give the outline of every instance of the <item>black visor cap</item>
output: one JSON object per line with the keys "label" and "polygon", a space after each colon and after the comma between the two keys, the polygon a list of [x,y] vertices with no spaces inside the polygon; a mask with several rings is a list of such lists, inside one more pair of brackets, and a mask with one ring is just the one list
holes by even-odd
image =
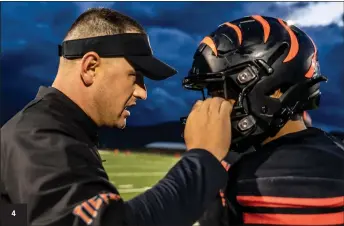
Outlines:
{"label": "black visor cap", "polygon": [[164,80],[178,73],[175,69],[153,56],[149,41],[147,35],[136,33],[126,33],[124,34],[110,35],[66,41],[59,45],[59,55],[67,59],[75,59],[82,58],[87,52],[94,51],[101,57],[125,57],[128,61],[135,69],[143,72],[145,76],[153,80]]}

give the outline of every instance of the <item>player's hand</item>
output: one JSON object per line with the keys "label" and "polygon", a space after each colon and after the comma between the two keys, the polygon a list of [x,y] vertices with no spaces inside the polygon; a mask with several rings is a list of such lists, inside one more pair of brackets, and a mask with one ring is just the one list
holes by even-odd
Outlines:
{"label": "player's hand", "polygon": [[229,150],[231,142],[231,125],[230,116],[233,106],[232,102],[219,97],[212,98],[209,98],[204,101],[197,101],[187,119],[184,132],[184,137],[187,150],[198,148],[207,150],[211,153],[220,161],[225,157]]}

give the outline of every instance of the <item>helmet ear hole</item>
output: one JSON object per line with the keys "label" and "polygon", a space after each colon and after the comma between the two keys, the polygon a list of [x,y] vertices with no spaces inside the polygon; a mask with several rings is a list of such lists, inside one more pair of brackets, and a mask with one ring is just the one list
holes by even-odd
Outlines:
{"label": "helmet ear hole", "polygon": [[278,99],[282,96],[283,92],[282,94],[281,89],[276,89],[278,90],[274,90],[276,91],[272,93],[274,94],[269,95],[271,98]]}
{"label": "helmet ear hole", "polygon": [[276,88],[274,87],[267,92],[266,91],[265,95],[275,99],[279,99],[292,85],[288,83],[284,83],[284,84],[278,86],[278,88]]}
{"label": "helmet ear hole", "polygon": [[288,43],[284,42],[277,48],[277,49],[269,58],[267,62],[268,65],[271,66],[272,66],[273,63],[284,54],[289,47]]}

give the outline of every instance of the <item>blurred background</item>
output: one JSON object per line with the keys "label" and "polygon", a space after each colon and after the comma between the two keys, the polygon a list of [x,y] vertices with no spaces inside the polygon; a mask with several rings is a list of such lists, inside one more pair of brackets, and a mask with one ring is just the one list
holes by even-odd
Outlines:
{"label": "blurred background", "polygon": [[[322,85],[322,101],[320,109],[309,112],[314,126],[319,127],[326,131],[344,131],[344,2],[148,2],[1,2],[1,102],[0,121],[2,125],[34,98],[40,85],[48,86],[53,82],[58,66],[57,46],[62,40],[74,20],[85,10],[92,7],[109,7],[126,14],[139,21],[147,29],[154,54],[176,68],[179,72],[176,76],[161,82],[146,80],[148,91],[148,99],[138,103],[137,107],[131,110],[131,115],[128,121],[128,128],[122,131],[105,129],[100,130],[100,147],[112,152],[103,152],[102,156],[108,160],[105,164],[112,180],[118,186],[126,198],[143,191],[162,177],[178,158],[180,153],[184,150],[183,141],[180,135],[183,128],[179,125],[179,118],[187,115],[195,101],[202,96],[198,93],[184,90],[181,85],[182,78],[186,76],[192,61],[194,52],[202,38],[223,23],[237,18],[256,14],[281,18],[301,28],[311,36],[318,47],[321,70],[329,79],[328,83]],[[134,150],[153,150],[157,154],[133,153]],[[167,153],[176,155],[161,155]]]}

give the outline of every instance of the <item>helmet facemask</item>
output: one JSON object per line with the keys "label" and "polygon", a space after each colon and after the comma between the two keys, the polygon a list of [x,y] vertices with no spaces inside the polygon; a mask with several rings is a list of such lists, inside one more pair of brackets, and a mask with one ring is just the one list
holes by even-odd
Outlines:
{"label": "helmet facemask", "polygon": [[[250,62],[230,69],[215,73],[207,73],[199,74],[193,73],[194,69],[190,70],[189,74],[183,81],[183,87],[187,89],[201,92],[204,101],[207,97],[221,97],[225,99],[233,99],[235,102],[231,115],[232,129],[232,146],[252,134],[256,128],[256,121],[254,116],[250,114],[247,101],[246,96],[254,85],[259,81],[258,68],[259,67],[255,62]],[[186,117],[182,117],[181,121],[184,125],[186,122]]]}

